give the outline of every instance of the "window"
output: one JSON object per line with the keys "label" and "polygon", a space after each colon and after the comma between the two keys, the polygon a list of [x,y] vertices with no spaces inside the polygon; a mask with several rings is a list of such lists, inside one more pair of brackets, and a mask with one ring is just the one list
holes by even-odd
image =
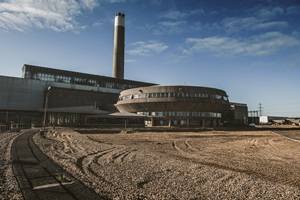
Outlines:
{"label": "window", "polygon": [[215,98],[218,99],[222,99],[222,96],[220,95],[215,95]]}
{"label": "window", "polygon": [[156,116],[163,116],[163,112],[156,112]]}

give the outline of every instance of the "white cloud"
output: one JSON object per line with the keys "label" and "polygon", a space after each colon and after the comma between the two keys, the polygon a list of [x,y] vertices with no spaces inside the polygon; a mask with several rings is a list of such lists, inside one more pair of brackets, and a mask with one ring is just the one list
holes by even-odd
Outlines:
{"label": "white cloud", "polygon": [[291,6],[286,8],[286,13],[289,15],[300,15],[300,6]]}
{"label": "white cloud", "polygon": [[255,17],[245,17],[243,18],[237,17],[235,18],[227,18],[222,21],[222,25],[225,31],[229,33],[232,33],[244,31],[250,31],[279,29],[286,28],[289,26],[289,23],[285,21],[270,21],[262,19]]}
{"label": "white cloud", "polygon": [[202,52],[208,52],[212,54],[212,55],[224,57],[231,56],[261,56],[270,55],[284,49],[296,46],[300,46],[300,40],[296,38],[282,34],[278,32],[270,32],[260,35],[251,37],[247,39],[236,39],[228,37],[218,37],[196,38],[187,38],[186,43],[187,47],[183,51],[184,54],[189,55],[196,54]]}
{"label": "white cloud", "polygon": [[201,15],[205,13],[202,9],[198,9],[187,11],[181,11],[174,9],[170,9],[160,14],[157,18],[164,19],[164,21],[157,22],[157,25],[147,26],[145,27],[152,31],[155,35],[172,34],[176,33],[181,33],[188,30],[194,26],[188,26],[188,22],[186,18],[191,17],[189,16]]}
{"label": "white cloud", "polygon": [[202,9],[198,9],[187,11],[181,11],[173,9],[169,9],[171,10],[168,10],[164,12],[159,15],[159,18],[162,18],[172,20],[177,20],[185,18],[193,15],[204,14],[204,11]]}
{"label": "white cloud", "polygon": [[260,22],[259,21],[256,17],[247,17],[243,18],[237,17],[233,17],[235,18],[227,18],[223,20],[222,24],[226,32],[238,32],[242,30],[249,29],[253,26]]}
{"label": "white cloud", "polygon": [[184,28],[187,24],[187,22],[185,21],[162,21],[164,22],[159,22],[158,24],[153,31],[153,33],[157,35],[168,34],[179,33],[183,32],[185,28]]}
{"label": "white cloud", "polygon": [[80,0],[82,5],[86,8],[87,8],[91,10],[92,10],[99,5],[98,1],[94,0]]}
{"label": "white cloud", "polygon": [[158,17],[163,18],[174,20],[181,19],[187,17],[188,15],[187,13],[181,12],[177,10],[169,10],[163,13]]}
{"label": "white cloud", "polygon": [[225,18],[220,24],[223,28],[225,32],[230,33],[236,33],[244,31],[272,30],[277,29],[277,30],[287,28],[289,27],[289,15],[293,15],[300,14],[300,11],[296,11],[298,7],[290,7],[284,8],[286,7],[272,6],[268,6],[266,7],[261,6],[243,10],[247,14],[243,17],[235,17]]}
{"label": "white cloud", "polygon": [[107,0],[108,3],[125,3],[127,1],[125,0]]}
{"label": "white cloud", "polygon": [[160,53],[168,48],[169,47],[165,44],[160,42],[154,41],[150,41],[146,42],[142,41],[138,41],[140,42],[137,42],[130,45],[134,47],[134,48],[130,50],[127,51],[127,53],[131,55],[144,56],[148,56]]}
{"label": "white cloud", "polygon": [[270,21],[272,22],[267,22],[259,23],[255,25],[253,25],[252,29],[255,30],[261,29],[259,30],[266,29],[279,29],[284,28],[289,26],[289,23],[284,21]]}
{"label": "white cloud", "polygon": [[135,59],[126,59],[125,62],[128,63],[136,63],[138,61]]}
{"label": "white cloud", "polygon": [[0,3],[0,27],[5,30],[9,31],[10,30],[24,31],[29,29],[33,27],[44,29],[51,29],[55,31],[63,31],[80,29],[81,28],[76,20],[76,17],[81,14],[84,9],[88,9],[91,10],[98,6],[97,0],[82,0],[78,1],[74,0],[38,0],[34,1],[26,0],[6,0],[2,3]]}
{"label": "white cloud", "polygon": [[276,6],[277,7],[271,6],[269,7],[265,7],[258,10],[257,11],[255,14],[254,12],[255,16],[259,16],[257,17],[263,19],[269,19],[267,20],[275,18],[276,16],[283,15],[284,13],[284,8]]}

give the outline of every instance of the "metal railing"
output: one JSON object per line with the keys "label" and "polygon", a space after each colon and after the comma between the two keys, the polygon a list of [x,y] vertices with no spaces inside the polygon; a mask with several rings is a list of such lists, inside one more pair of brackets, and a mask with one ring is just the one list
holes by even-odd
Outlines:
{"label": "metal railing", "polygon": [[21,124],[10,124],[6,125],[0,124],[0,162],[3,162],[5,159],[5,154],[7,146],[8,146],[11,139],[23,130],[27,129],[31,129],[32,127],[31,123],[25,123]]}

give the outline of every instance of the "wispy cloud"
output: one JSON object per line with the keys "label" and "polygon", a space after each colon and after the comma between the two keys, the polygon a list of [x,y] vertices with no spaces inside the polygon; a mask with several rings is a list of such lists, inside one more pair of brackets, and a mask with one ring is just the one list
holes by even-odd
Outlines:
{"label": "wispy cloud", "polygon": [[131,55],[144,56],[149,56],[160,53],[167,49],[168,47],[167,45],[161,42],[154,41],[150,41],[144,42],[145,41],[140,41],[129,45],[133,47],[133,49],[127,51],[127,53]]}
{"label": "wispy cloud", "polygon": [[269,19],[267,20],[273,19],[278,16],[283,15],[285,12],[283,7],[275,6],[269,6],[267,7],[263,7],[254,12],[254,15],[261,19],[267,19],[265,20]]}
{"label": "wispy cloud", "polygon": [[157,35],[168,34],[180,33],[184,31],[186,29],[184,28],[187,24],[187,21],[183,21],[185,20],[181,21],[167,21],[159,22],[155,27],[153,31],[153,33]]}
{"label": "wispy cloud", "polygon": [[172,9],[168,10],[164,12],[159,15],[159,18],[162,18],[172,20],[177,20],[187,18],[187,17],[200,14],[204,14],[204,10],[200,9],[198,9],[187,11],[180,11],[175,9]]}
{"label": "wispy cloud", "polygon": [[125,0],[105,0],[109,3],[125,3],[127,1]]}
{"label": "wispy cloud", "polygon": [[126,59],[125,62],[128,63],[136,63],[138,61],[135,59]]}
{"label": "wispy cloud", "polygon": [[291,6],[286,8],[286,13],[289,15],[300,15],[300,6],[299,5],[297,6]]}
{"label": "wispy cloud", "polygon": [[184,13],[177,10],[170,10],[166,12],[161,14],[159,17],[162,18],[170,19],[175,20],[185,18],[187,15],[187,13]]}
{"label": "wispy cloud", "polygon": [[285,7],[273,6],[261,7],[257,7],[249,9],[245,9],[246,16],[242,17],[236,17],[226,18],[221,22],[221,26],[224,28],[225,32],[229,33],[245,31],[252,31],[278,29],[276,30],[283,29],[289,27],[289,23],[285,19],[293,15],[300,15],[300,6]]}
{"label": "wispy cloud", "polygon": [[24,31],[34,27],[42,29],[51,29],[55,31],[64,31],[73,30],[75,31],[81,28],[76,20],[77,16],[81,15],[83,10],[92,10],[99,5],[97,0],[58,0],[39,0],[35,1],[19,0],[6,0],[2,3],[0,3],[0,27],[6,31],[15,30],[20,31]]}
{"label": "wispy cloud", "polygon": [[203,52],[208,52],[213,55],[222,57],[235,56],[261,56],[270,55],[284,49],[297,46],[300,46],[300,40],[294,37],[290,36],[277,32],[271,32],[244,39],[238,39],[227,37],[218,37],[196,38],[186,38],[186,48],[182,51],[186,55],[191,55]]}
{"label": "wispy cloud", "polygon": [[205,13],[202,9],[198,9],[187,11],[182,11],[175,9],[171,9],[161,13],[161,14],[157,17],[163,21],[159,21],[156,25],[150,25],[152,26],[147,25],[146,28],[148,28],[152,30],[152,31],[155,35],[172,34],[176,34],[181,33],[188,30],[188,17],[194,16],[197,15],[201,15]]}
{"label": "wispy cloud", "polygon": [[266,21],[265,19],[261,19],[254,17],[247,17],[241,18],[237,17],[235,18],[227,18],[223,20],[222,25],[222,26],[227,33],[232,33],[244,31],[254,31],[261,30],[280,29],[287,28],[289,25],[289,23],[285,21]]}

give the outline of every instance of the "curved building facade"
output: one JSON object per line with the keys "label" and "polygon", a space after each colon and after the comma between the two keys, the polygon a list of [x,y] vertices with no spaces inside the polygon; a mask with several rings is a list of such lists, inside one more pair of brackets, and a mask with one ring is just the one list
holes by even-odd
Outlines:
{"label": "curved building facade", "polygon": [[156,85],[154,86],[142,87],[121,91],[117,104],[115,105],[120,112],[127,112],[140,114],[146,116],[146,125],[159,126],[174,126],[178,125],[191,126],[218,126],[221,122],[222,112],[231,108],[228,96],[225,91],[218,89],[205,87],[201,87],[181,85]]}

